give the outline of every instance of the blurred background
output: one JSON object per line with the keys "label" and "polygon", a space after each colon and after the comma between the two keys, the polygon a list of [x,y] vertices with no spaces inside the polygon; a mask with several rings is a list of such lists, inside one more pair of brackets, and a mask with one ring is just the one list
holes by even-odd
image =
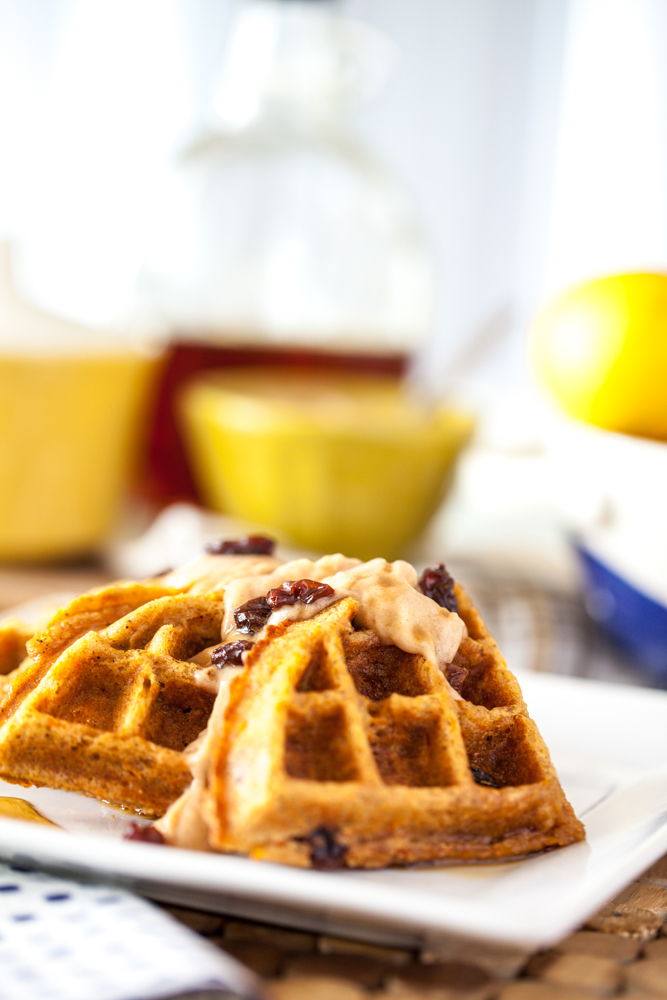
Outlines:
{"label": "blurred background", "polygon": [[0,0],[0,468],[0,600],[6,606],[48,590],[76,588],[116,576],[147,576],[192,555],[212,535],[258,528],[276,535],[288,550],[409,558],[421,566],[444,560],[476,597],[510,665],[664,686],[667,679],[667,155],[667,6],[663,0],[30,0]]}

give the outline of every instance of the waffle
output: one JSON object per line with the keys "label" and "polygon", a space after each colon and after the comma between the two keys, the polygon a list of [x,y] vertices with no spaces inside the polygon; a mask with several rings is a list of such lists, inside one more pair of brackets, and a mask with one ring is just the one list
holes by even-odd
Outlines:
{"label": "waffle", "polygon": [[55,616],[48,628],[27,643],[31,658],[16,674],[0,706],[0,778],[23,785],[41,785],[82,793],[153,816],[160,815],[192,780],[182,751],[206,726],[215,695],[196,683],[197,664],[186,661],[203,649],[219,641],[223,595],[193,596],[150,584],[120,583],[79,597]]}
{"label": "waffle", "polygon": [[187,843],[187,832],[196,831],[196,846],[309,868],[368,868],[429,862],[492,861],[514,858],[581,840],[585,834],[560,786],[546,748],[527,712],[518,686],[465,592],[457,587],[459,610],[469,632],[448,669],[449,679],[424,657],[382,644],[371,630],[356,631],[351,623],[360,608],[354,597],[344,597],[311,619],[270,626],[224,694],[224,704],[216,706],[192,787],[157,826],[169,843]]}
{"label": "waffle", "polygon": [[26,647],[27,643],[34,633],[28,624],[16,617],[12,617],[0,621],[0,698],[6,692],[13,680],[17,671],[26,659],[27,653]]}

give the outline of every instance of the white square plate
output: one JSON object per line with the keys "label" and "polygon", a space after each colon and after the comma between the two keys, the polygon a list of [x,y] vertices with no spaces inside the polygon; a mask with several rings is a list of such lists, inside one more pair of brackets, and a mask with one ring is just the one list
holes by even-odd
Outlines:
{"label": "white square plate", "polygon": [[490,941],[529,951],[555,942],[582,922],[667,850],[667,692],[546,675],[526,674],[519,677],[531,713],[547,743],[568,797],[587,828],[587,842],[525,860],[498,865],[370,871],[319,872],[293,869],[231,856],[213,855],[120,840],[129,815],[72,794],[0,783],[0,794],[26,798],[67,831],[6,819],[0,821],[0,856],[25,867],[45,867],[76,876],[115,881],[159,900],[390,944],[433,947],[454,937]]}

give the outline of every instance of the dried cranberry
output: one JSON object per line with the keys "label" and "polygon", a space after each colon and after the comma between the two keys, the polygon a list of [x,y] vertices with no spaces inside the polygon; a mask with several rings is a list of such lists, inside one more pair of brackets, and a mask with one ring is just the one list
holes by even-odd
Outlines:
{"label": "dried cranberry", "polygon": [[250,600],[234,610],[234,619],[237,629],[246,634],[252,635],[263,628],[271,614],[272,610],[265,597],[260,597]]}
{"label": "dried cranberry", "polygon": [[426,569],[420,579],[419,584],[424,595],[434,600],[436,604],[452,612],[458,613],[459,609],[454,587],[454,581],[442,563],[433,568]]}
{"label": "dried cranberry", "polygon": [[336,870],[344,867],[347,848],[336,840],[332,831],[322,825],[311,832],[307,837],[297,839],[302,840],[309,844],[311,849],[310,858],[313,868],[320,870]]}
{"label": "dried cranberry", "polygon": [[211,661],[214,666],[219,667],[227,665],[242,665],[243,661],[243,653],[252,648],[255,644],[248,640],[239,640],[216,647],[211,654]]}
{"label": "dried cranberry", "polygon": [[321,598],[330,596],[334,594],[334,589],[327,584],[307,579],[303,579],[295,581],[286,581],[278,587],[269,591],[266,596],[269,606],[274,610],[287,605],[293,605],[298,601],[305,604],[310,604]]}
{"label": "dried cranberry", "polygon": [[207,544],[205,551],[210,554],[265,555],[272,555],[275,548],[275,541],[265,536],[248,536],[235,540],[224,540],[220,539],[214,540]]}
{"label": "dried cranberry", "polygon": [[128,829],[124,834],[124,839],[156,844],[165,844],[165,838],[154,825],[141,825],[135,822],[131,822]]}
{"label": "dried cranberry", "polygon": [[474,779],[477,784],[482,786],[496,788],[497,790],[500,786],[494,777],[479,768],[471,767],[471,771]]}

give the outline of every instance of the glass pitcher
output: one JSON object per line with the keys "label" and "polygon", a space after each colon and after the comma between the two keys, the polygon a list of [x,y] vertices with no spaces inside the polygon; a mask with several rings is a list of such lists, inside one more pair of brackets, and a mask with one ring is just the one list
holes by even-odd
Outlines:
{"label": "glass pitcher", "polygon": [[196,498],[178,429],[173,403],[183,383],[202,369],[260,362],[400,373],[429,333],[434,307],[433,276],[430,252],[408,194],[354,131],[354,114],[379,91],[397,54],[392,43],[370,26],[341,17],[329,0],[249,0],[240,7],[217,89],[214,126],[189,145],[177,163],[163,201],[162,220],[140,281],[140,299],[172,331],[173,347],[164,374],[149,455],[152,491],[159,500]]}
{"label": "glass pitcher", "polygon": [[414,351],[428,332],[433,311],[433,278],[429,251],[410,201],[400,184],[355,134],[352,116],[377,90],[394,56],[393,44],[369,26],[340,17],[327,0],[251,0],[242,7],[234,29],[215,104],[217,127],[190,145],[178,164],[154,250],[146,264],[141,285],[144,299],[182,337],[218,343],[305,345],[340,351]]}

